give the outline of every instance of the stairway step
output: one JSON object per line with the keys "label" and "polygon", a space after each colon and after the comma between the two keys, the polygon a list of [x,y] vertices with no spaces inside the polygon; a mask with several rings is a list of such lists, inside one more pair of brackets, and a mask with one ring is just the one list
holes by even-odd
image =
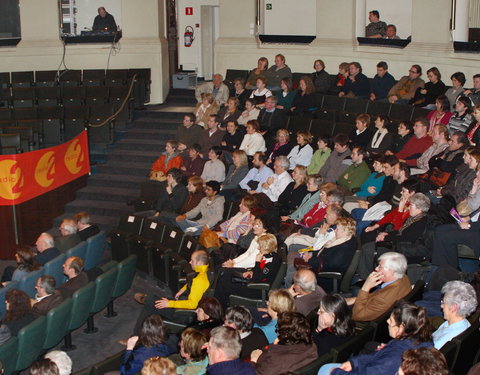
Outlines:
{"label": "stairway step", "polygon": [[[154,129],[160,131],[175,131],[182,122],[181,119],[160,119],[160,120],[153,118],[148,118],[146,119],[142,119],[137,121],[135,125],[132,129]],[[171,120],[171,122],[166,121]]]}
{"label": "stairway step", "polygon": [[98,166],[97,171],[99,173],[107,173],[113,175],[125,175],[126,178],[128,178],[132,175],[138,175],[145,176],[148,172],[150,166],[146,165],[145,163],[132,161],[122,161],[112,160],[104,165]]}
{"label": "stairway step", "polygon": [[140,192],[140,188],[111,187],[87,186],[77,191],[76,198],[83,200],[93,200],[116,201],[120,201],[125,202],[139,196]]}
{"label": "stairway step", "polygon": [[147,163],[150,165],[152,163],[159,157],[159,151],[135,150],[131,150],[125,149],[127,150],[116,150],[109,155],[109,160],[114,160],[121,161],[119,160],[128,161],[133,161]]}
{"label": "stairway step", "polygon": [[190,96],[194,98],[195,96],[195,91],[194,89],[180,88],[171,88],[169,91],[169,95],[175,96],[179,95],[184,96]]}
{"label": "stairway step", "polygon": [[88,184],[90,186],[112,186],[130,188],[139,188],[140,184],[146,180],[147,171],[144,175],[135,175],[127,176],[119,174],[99,173],[89,179]]}
{"label": "stairway step", "polygon": [[69,203],[65,207],[65,213],[75,213],[81,211],[86,211],[90,213],[90,214],[115,217],[117,221],[123,215],[133,212],[133,206],[129,206],[124,202],[119,202],[96,200],[85,200],[77,199]]}

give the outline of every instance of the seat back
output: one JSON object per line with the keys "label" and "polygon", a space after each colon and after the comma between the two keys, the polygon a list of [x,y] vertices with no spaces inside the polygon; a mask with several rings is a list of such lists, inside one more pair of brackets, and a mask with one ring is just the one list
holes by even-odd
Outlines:
{"label": "seat back", "polygon": [[37,319],[20,330],[17,335],[18,341],[18,352],[15,371],[20,371],[30,366],[31,363],[39,356],[43,349],[43,342],[45,337],[46,325],[46,318],[42,316]]}
{"label": "seat back", "polygon": [[103,257],[105,244],[105,231],[100,231],[99,233],[87,239],[87,248],[85,260],[85,265],[84,267],[86,271],[98,265],[101,261]]}
{"label": "seat back", "polygon": [[109,302],[110,302],[117,278],[118,268],[114,267],[97,277],[96,282],[95,280],[96,287],[94,299],[90,311],[92,313],[96,313],[106,307]]}
{"label": "seat back", "polygon": [[280,288],[281,284],[283,281],[285,277],[287,269],[287,264],[283,262],[282,262],[279,268],[278,272],[273,281],[270,287],[270,290],[276,289]]}
{"label": "seat back", "polygon": [[345,102],[345,98],[331,95],[325,95],[324,98],[322,105],[322,108],[336,110],[344,110]]}
{"label": "seat back", "polygon": [[356,250],[352,258],[351,262],[349,266],[345,272],[342,278],[340,286],[340,292],[343,293],[348,293],[350,289],[352,279],[355,273],[358,266],[360,260],[361,250]]}
{"label": "seat back", "polygon": [[63,338],[68,332],[68,326],[72,309],[73,303],[72,299],[68,298],[59,305],[52,309],[47,313],[46,320],[46,330],[45,339],[43,345],[43,349],[47,350],[57,345]]}
{"label": "seat back", "polygon": [[85,241],[80,242],[80,243],[68,250],[67,249],[66,256],[67,258],[73,256],[75,256],[85,260],[87,251],[87,242]]}
{"label": "seat back", "polygon": [[475,360],[479,347],[480,339],[480,333],[479,329],[480,327],[479,314],[476,314],[476,318],[468,329],[459,335],[454,339],[457,343],[459,347],[458,353],[452,372],[455,374],[466,374],[471,367],[475,364],[474,360]]}
{"label": "seat back", "polygon": [[124,352],[123,350],[118,353],[111,356],[102,361],[97,363],[92,366],[90,375],[103,375],[108,372],[112,371],[116,371],[120,368],[122,361],[122,357]]}
{"label": "seat back", "polygon": [[117,231],[126,232],[133,234],[139,235],[141,232],[144,219],[143,217],[132,215],[126,215],[122,217],[121,216],[119,223],[117,227]]}
{"label": "seat back", "polygon": [[325,364],[334,362],[332,353],[330,352],[324,354],[309,364],[299,369],[295,370],[295,373],[301,375],[317,375],[318,372],[321,367]]}
{"label": "seat back", "polygon": [[95,293],[95,283],[91,282],[82,288],[78,290],[73,294],[72,299],[72,311],[69,322],[68,327],[69,331],[76,329],[85,323],[90,313],[90,311],[93,301]]}
{"label": "seat back", "polygon": [[343,344],[336,347],[332,349],[333,355],[334,357],[333,362],[338,362],[342,363],[345,361],[347,361],[350,356],[358,354],[364,347],[366,343],[373,340],[375,329],[374,327],[369,325],[363,330]]}
{"label": "seat back", "polygon": [[34,298],[36,292],[35,287],[38,278],[44,274],[44,268],[41,268],[38,270],[33,271],[22,277],[19,281],[19,283],[18,288],[28,294],[30,298]]}
{"label": "seat back", "polygon": [[7,285],[0,289],[0,315],[1,319],[5,318],[6,310],[5,300],[7,292],[10,290],[19,288],[18,287],[18,282],[16,281],[12,281],[7,284]]}
{"label": "seat back", "polygon": [[179,254],[188,262],[190,258],[192,253],[198,248],[198,239],[189,235],[184,235],[181,246],[180,247],[178,251]]}
{"label": "seat back", "polygon": [[161,243],[164,234],[165,228],[165,224],[154,221],[150,219],[145,219],[145,220],[140,233],[140,238],[144,243],[147,239],[153,241],[156,243]]}
{"label": "seat back", "polygon": [[44,265],[44,273],[45,275],[49,275],[55,278],[56,285],[59,286],[65,281],[65,275],[63,274],[63,270],[62,266],[65,261],[67,257],[66,254],[61,254],[56,257]]}
{"label": "seat back", "polygon": [[112,298],[116,298],[124,294],[130,288],[134,278],[136,269],[135,269],[137,257],[136,255],[130,255],[128,258],[117,264],[118,271],[115,286],[112,293]]}
{"label": "seat back", "polygon": [[456,340],[451,340],[446,343],[440,348],[440,352],[443,354],[447,362],[449,370],[453,370],[458,353],[459,348],[459,344]]}
{"label": "seat back", "polygon": [[424,281],[420,279],[421,280],[417,280],[412,289],[410,293],[405,296],[404,299],[405,300],[409,302],[414,303],[419,300],[422,299],[425,285]]}
{"label": "seat back", "polygon": [[12,134],[0,134],[0,147],[2,150],[2,154],[15,154],[20,152],[21,148],[21,138],[20,133],[16,133]]}
{"label": "seat back", "polygon": [[167,248],[171,249],[177,253],[182,243],[183,234],[181,230],[179,228],[175,228],[167,225],[165,229],[164,237],[163,238],[162,245]]}
{"label": "seat back", "polygon": [[15,371],[16,363],[16,359],[18,351],[18,337],[12,337],[5,343],[0,346],[0,360],[3,365],[3,371],[4,369],[3,375],[11,375]]}

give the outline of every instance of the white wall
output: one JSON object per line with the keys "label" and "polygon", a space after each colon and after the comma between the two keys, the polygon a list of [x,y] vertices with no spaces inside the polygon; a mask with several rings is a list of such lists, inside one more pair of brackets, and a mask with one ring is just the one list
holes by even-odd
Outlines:
{"label": "white wall", "polygon": [[[178,45],[178,59],[179,69],[197,71],[199,76],[203,78],[204,74],[202,64],[202,43],[201,32],[202,24],[200,6],[219,6],[219,0],[200,0],[193,2],[190,0],[177,0],[177,15]],[[184,47],[184,33],[186,25],[194,28],[194,41],[190,47]],[[193,8],[193,15],[186,15],[186,10],[187,6]]]}
{"label": "white wall", "polygon": [[[120,52],[110,58],[110,69],[133,68],[151,68],[152,83],[151,88],[151,103],[160,103],[164,101],[168,92],[168,61],[167,42],[164,36],[165,8],[165,2],[160,0],[142,0],[140,8],[137,1],[125,0],[116,0],[121,2],[123,37],[120,42]],[[44,0],[38,1],[20,0],[22,40],[16,47],[0,47],[0,71],[4,72],[13,71],[38,70],[56,70],[60,63],[63,51],[62,44],[59,38],[58,17],[59,13],[57,0]],[[71,69],[105,69],[110,49],[110,44],[86,44],[82,45],[67,45],[65,60],[67,67]]]}
{"label": "white wall", "polygon": [[[412,41],[405,49],[365,46],[359,46],[356,40],[356,3],[351,0],[317,0],[317,37],[310,45],[262,44],[249,33],[249,25],[255,22],[255,1],[222,0],[220,5],[221,27],[220,37],[216,44],[217,73],[225,74],[226,69],[251,69],[255,67],[257,59],[261,56],[266,56],[272,63],[274,55],[280,52],[286,56],[287,63],[294,72],[311,72],[314,59],[324,59],[328,73],[336,73],[340,62],[359,61],[366,75],[371,76],[375,74],[377,61],[384,60],[388,62],[391,72],[397,79],[406,74],[413,63],[420,64],[425,70],[436,65],[440,70],[446,84],[451,84],[449,76],[456,71],[463,71],[467,77],[467,86],[472,86],[472,75],[480,72],[479,66],[480,54],[455,53],[450,38],[449,24],[450,16],[450,0],[416,0],[412,2]],[[387,20],[382,14],[389,14],[380,7],[381,17]],[[398,2],[404,4],[403,0]]]}

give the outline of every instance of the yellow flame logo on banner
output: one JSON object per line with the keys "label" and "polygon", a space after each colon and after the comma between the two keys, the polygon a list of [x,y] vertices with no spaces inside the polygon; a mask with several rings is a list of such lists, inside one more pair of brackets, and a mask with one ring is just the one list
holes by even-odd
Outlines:
{"label": "yellow flame logo on banner", "polygon": [[16,160],[4,160],[0,162],[0,197],[9,200],[14,200],[19,198],[22,193],[22,189],[24,185],[24,177],[22,171],[18,166]]}
{"label": "yellow flame logo on banner", "polygon": [[75,139],[70,145],[67,150],[64,159],[65,164],[68,170],[73,174],[77,174],[82,168],[82,164],[84,160],[85,156],[84,151],[78,139]]}
{"label": "yellow flame logo on banner", "polygon": [[48,187],[53,183],[55,175],[55,151],[49,151],[44,154],[39,160],[36,167],[35,172],[35,179],[40,186],[44,187]]}

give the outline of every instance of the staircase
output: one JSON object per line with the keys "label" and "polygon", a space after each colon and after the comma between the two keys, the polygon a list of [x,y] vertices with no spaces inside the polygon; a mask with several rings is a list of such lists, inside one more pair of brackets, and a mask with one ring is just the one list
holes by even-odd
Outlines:
{"label": "staircase", "polygon": [[88,178],[87,186],[77,191],[75,200],[65,205],[65,213],[54,220],[54,227],[58,228],[61,221],[66,217],[72,217],[76,212],[87,211],[91,216],[91,221],[104,230],[115,228],[121,216],[133,212],[133,206],[128,206],[126,202],[131,199],[139,196],[140,183],[145,180],[152,164],[164,150],[165,142],[170,139],[175,139],[177,127],[182,123],[183,115],[192,111],[196,101],[192,90],[171,90],[167,100],[167,104],[156,106],[147,106],[145,111],[135,111],[133,123],[124,130],[115,134],[116,141],[112,147],[107,148],[106,161],[98,164],[92,169],[92,175]]}

